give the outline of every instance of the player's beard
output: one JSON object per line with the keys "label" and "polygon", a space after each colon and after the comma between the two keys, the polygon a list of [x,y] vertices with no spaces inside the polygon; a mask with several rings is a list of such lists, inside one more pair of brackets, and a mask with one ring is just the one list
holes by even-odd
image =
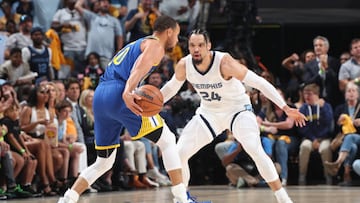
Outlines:
{"label": "player's beard", "polygon": [[193,64],[198,65],[202,63],[203,59],[202,58],[196,59],[192,58]]}

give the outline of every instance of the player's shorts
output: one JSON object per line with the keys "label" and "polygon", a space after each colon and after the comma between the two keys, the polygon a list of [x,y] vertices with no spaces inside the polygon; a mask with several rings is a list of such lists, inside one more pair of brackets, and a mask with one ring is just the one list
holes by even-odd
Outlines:
{"label": "player's shorts", "polygon": [[95,149],[101,150],[115,148],[120,146],[120,136],[124,128],[126,128],[134,140],[140,138],[154,131],[163,127],[164,122],[160,115],[156,115],[152,117],[145,117],[137,116],[127,108],[123,100],[122,95],[125,85],[121,81],[113,81],[101,82],[95,92],[93,100],[93,106],[95,125],[94,123],[95,141]]}

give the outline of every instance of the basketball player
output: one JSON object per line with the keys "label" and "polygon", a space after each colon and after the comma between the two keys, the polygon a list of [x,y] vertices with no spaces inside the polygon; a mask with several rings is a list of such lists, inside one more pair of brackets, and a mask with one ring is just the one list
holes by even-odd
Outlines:
{"label": "basketball player", "polygon": [[178,41],[178,35],[180,31],[179,26],[175,20],[166,16],[159,16],[154,24],[154,31],[152,36],[145,37],[131,43],[126,46],[116,54],[108,65],[95,92],[93,100],[93,106],[95,125],[95,137],[97,156],[95,163],[90,166],[81,173],[71,189],[67,190],[63,197],[57,202],[62,203],[74,203],[78,201],[79,195],[85,191],[94,181],[111,168],[114,162],[117,148],[120,142],[120,134],[123,128],[127,129],[134,139],[144,137],[148,138],[158,145],[162,151],[164,164],[171,179],[173,185],[171,189],[174,196],[174,201],[181,203],[193,203],[188,200],[185,186],[182,180],[181,163],[176,148],[175,137],[168,128],[159,114],[152,117],[142,117],[141,114],[142,109],[135,103],[135,99],[141,98],[133,92],[137,87],[156,66],[161,60],[165,53],[165,49],[174,47]]}
{"label": "basketball player", "polygon": [[252,111],[252,108],[249,97],[245,92],[244,86],[242,82],[261,91],[262,93],[285,111],[287,115],[295,121],[296,125],[301,126],[305,125],[305,116],[296,109],[290,108],[271,84],[233,59],[229,54],[217,51],[211,51],[211,43],[208,34],[202,30],[194,30],[189,36],[188,46],[190,54],[181,59],[175,68],[175,73],[172,78],[161,90],[164,96],[164,102],[168,101],[180,88],[185,80],[189,81],[193,86],[201,98],[200,107],[197,109],[196,114],[188,123],[183,130],[177,144],[182,163],[183,177],[186,186],[190,178],[188,162],[189,158],[204,146],[209,143],[224,130],[230,129],[235,137],[255,162],[260,173],[274,192],[278,203],[292,203],[292,201],[282,186],[273,163],[269,157],[265,154],[260,141],[259,130],[255,115]]}

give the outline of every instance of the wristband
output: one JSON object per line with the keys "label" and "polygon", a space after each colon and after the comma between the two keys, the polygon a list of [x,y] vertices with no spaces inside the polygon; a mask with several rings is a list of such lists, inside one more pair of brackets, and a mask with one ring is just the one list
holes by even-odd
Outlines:
{"label": "wristband", "polygon": [[265,126],[261,125],[260,128],[260,132],[264,132],[265,130]]}
{"label": "wristband", "polygon": [[73,146],[72,144],[69,144],[68,147],[70,151],[72,150]]}
{"label": "wristband", "polygon": [[2,136],[4,136],[8,133],[7,132],[3,127],[2,129],[1,133],[2,131]]}
{"label": "wristband", "polygon": [[20,151],[21,154],[23,155],[26,151],[23,147]]}

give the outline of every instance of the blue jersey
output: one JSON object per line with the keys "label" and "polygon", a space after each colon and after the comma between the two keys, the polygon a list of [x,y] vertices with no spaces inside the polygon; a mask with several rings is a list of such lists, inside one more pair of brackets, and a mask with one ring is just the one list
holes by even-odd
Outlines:
{"label": "blue jersey", "polygon": [[[107,67],[105,72],[100,79],[100,82],[107,81],[115,80],[119,80],[125,82],[126,82],[130,75],[131,71],[133,68],[140,54],[142,53],[141,48],[141,44],[145,39],[152,38],[150,37],[144,37],[146,38],[141,38],[127,45],[116,54],[109,63]],[[144,78],[145,79],[156,67],[154,66]]]}
{"label": "blue jersey", "polygon": [[[127,45],[115,55],[107,67],[104,74],[100,77],[100,82],[95,91],[93,99],[94,125],[96,149],[101,150],[118,147],[120,142],[119,138],[123,128],[126,128],[134,139],[140,138],[154,131],[163,127],[163,119],[158,114],[152,117],[145,117],[137,116],[127,108],[122,97],[123,92],[127,81],[136,62],[141,53],[141,44],[143,40],[151,38],[151,36],[139,39]],[[156,67],[155,65],[143,79],[144,80]],[[140,80],[139,86],[142,82]]]}

